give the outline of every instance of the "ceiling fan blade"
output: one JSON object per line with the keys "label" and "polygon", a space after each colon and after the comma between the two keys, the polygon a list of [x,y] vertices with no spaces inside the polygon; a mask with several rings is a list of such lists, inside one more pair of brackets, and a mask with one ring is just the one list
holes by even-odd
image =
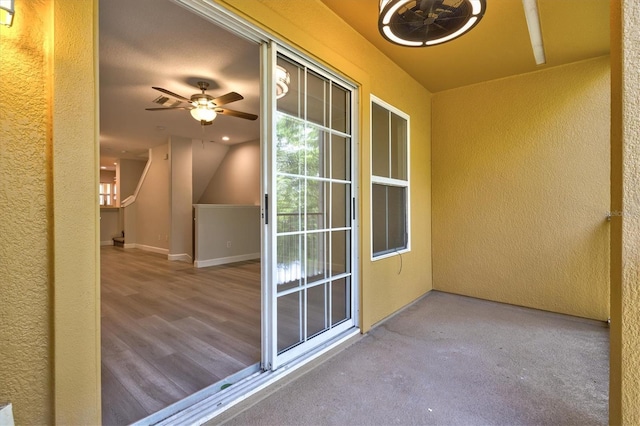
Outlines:
{"label": "ceiling fan blade", "polygon": [[194,109],[191,107],[166,107],[162,108],[146,108],[147,111],[153,111],[172,110],[189,110]]}
{"label": "ceiling fan blade", "polygon": [[258,116],[253,114],[237,111],[224,108],[216,108],[215,110],[217,114],[227,115],[240,118],[251,120],[255,120],[259,117]]}
{"label": "ceiling fan blade", "polygon": [[157,87],[151,87],[154,89],[169,95],[177,99],[187,102],[191,103],[191,100],[182,96],[167,90],[163,88]]}
{"label": "ceiling fan blade", "polygon": [[215,106],[220,106],[226,104],[244,99],[245,98],[241,95],[235,92],[231,92],[226,94],[219,97],[213,99],[213,102],[217,105]]}

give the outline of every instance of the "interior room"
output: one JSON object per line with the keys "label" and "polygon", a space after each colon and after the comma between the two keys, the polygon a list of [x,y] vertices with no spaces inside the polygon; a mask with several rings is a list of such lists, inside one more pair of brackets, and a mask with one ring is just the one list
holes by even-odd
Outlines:
{"label": "interior room", "polygon": [[[460,4],[487,4],[486,12],[467,34],[437,46],[417,48],[392,44],[379,18],[381,3],[333,0],[177,0],[147,3],[134,1],[18,0],[0,3],[15,12],[12,22],[0,26],[0,199],[2,206],[0,261],[0,405],[7,401],[17,424],[101,424],[103,417],[103,385],[146,385],[141,377],[161,386],[173,379],[139,372],[134,355],[143,351],[163,363],[161,369],[186,379],[171,390],[136,395],[116,405],[158,410],[173,407],[170,423],[204,423],[260,389],[272,388],[355,340],[381,333],[396,313],[403,327],[423,330],[428,344],[449,325],[434,329],[425,315],[418,328],[401,312],[421,300],[472,298],[495,320],[495,303],[511,312],[523,309],[604,325],[608,339],[608,415],[610,424],[640,424],[639,294],[636,290],[640,267],[640,174],[638,97],[640,3],[634,0],[455,1]],[[255,191],[231,191],[234,197],[212,202],[256,209],[259,249],[242,254],[234,237],[222,236],[220,251],[200,258],[202,238],[192,232],[194,216],[204,193],[214,196],[253,173],[259,177]],[[216,347],[227,372],[242,371],[240,353],[260,370],[222,390],[224,380],[198,358],[198,347],[214,348],[199,338],[227,341],[226,335],[260,350],[230,354]],[[246,313],[258,313],[259,329],[246,319],[226,333],[206,320],[223,320],[224,295],[242,294]],[[545,57],[535,54],[525,10],[537,3]],[[102,6],[148,6],[120,17],[111,29]],[[261,156],[256,167],[226,168],[224,158],[244,161],[244,145]],[[289,92],[282,100],[276,84],[279,64],[288,70]],[[414,19],[438,3],[457,8],[447,0],[415,1]],[[210,383],[220,385],[201,401],[182,396]],[[192,17],[227,28],[233,37],[193,24]],[[136,280],[123,286],[117,262],[124,264]],[[464,362],[466,328],[452,350]],[[251,296],[245,282],[258,275],[260,294]],[[472,406],[453,397],[447,401],[456,413]],[[484,381],[461,381],[460,385],[482,393]],[[99,204],[101,198],[126,210],[122,216]],[[354,370],[369,378],[378,371],[357,363]],[[222,132],[224,122],[241,123],[237,134]],[[160,339],[173,336],[182,339],[180,351]],[[350,380],[353,390],[345,399],[370,390]],[[148,279],[166,279],[164,296]],[[163,8],[171,19],[145,25],[147,19],[164,17]],[[450,318],[470,321],[461,307]],[[217,280],[220,287],[210,295],[202,290]],[[230,260],[249,269],[241,272],[222,262]],[[195,180],[200,163],[210,176]],[[276,256],[293,245],[297,256]],[[440,18],[410,21],[429,26]],[[317,207],[328,220],[314,221]],[[188,341],[188,330],[197,330],[197,340]],[[114,337],[120,325],[131,334]],[[424,362],[441,373],[433,357]],[[129,370],[123,374],[112,369],[119,363]],[[142,260],[119,257],[137,252]],[[102,264],[101,251],[114,255]],[[205,275],[207,270],[217,271],[221,279]],[[119,123],[132,135],[116,132]],[[212,125],[201,123],[216,112]],[[324,395],[334,397],[328,382]]]}
{"label": "interior room", "polygon": [[[169,1],[118,1],[100,2],[100,199],[102,385],[102,424],[128,424],[139,420],[206,388],[217,391],[258,370],[260,361],[260,179],[259,88],[260,70],[258,45],[230,33]],[[220,108],[214,122],[203,124],[192,116],[187,99],[195,93],[208,93]],[[170,29],[181,28],[179,37]]]}

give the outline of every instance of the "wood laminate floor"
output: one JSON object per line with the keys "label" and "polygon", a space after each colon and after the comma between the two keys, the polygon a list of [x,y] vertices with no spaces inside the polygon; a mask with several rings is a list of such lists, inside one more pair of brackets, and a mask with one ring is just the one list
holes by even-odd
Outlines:
{"label": "wood laminate floor", "polygon": [[138,250],[104,246],[101,250],[102,408],[104,425],[124,425],[143,418],[260,360],[260,261],[250,261],[199,269],[188,263],[168,261],[164,255]]}

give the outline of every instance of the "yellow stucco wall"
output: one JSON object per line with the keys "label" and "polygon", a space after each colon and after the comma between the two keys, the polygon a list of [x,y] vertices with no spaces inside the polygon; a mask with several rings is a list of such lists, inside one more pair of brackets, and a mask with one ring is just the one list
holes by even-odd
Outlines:
{"label": "yellow stucco wall", "polygon": [[52,195],[54,212],[53,223],[53,264],[54,348],[54,391],[55,423],[60,424],[99,424],[101,419],[100,358],[99,225],[98,185],[99,179],[98,116],[97,105],[97,0],[53,0],[54,35],[52,72],[53,104],[52,116],[53,134],[53,156]]}
{"label": "yellow stucco wall", "polygon": [[624,0],[620,2],[611,2],[612,32],[612,128],[611,137],[612,159],[612,195],[611,200],[612,208],[622,212],[623,216],[615,218],[612,231],[611,304],[612,308],[611,341],[610,424],[636,425],[640,423],[640,338],[640,101],[640,54],[638,50],[640,35],[637,30],[640,26],[640,4],[634,0]]}
{"label": "yellow stucco wall", "polygon": [[100,420],[98,298],[98,259],[97,162],[94,54],[94,2],[69,0],[16,0],[14,25],[10,28],[0,27],[0,231],[2,238],[0,253],[0,401],[12,402],[16,424],[97,424]]}
{"label": "yellow stucco wall", "polygon": [[50,183],[52,127],[50,119],[52,98],[49,69],[51,57],[46,50],[51,48],[51,2],[42,0],[30,2],[18,1],[16,5],[20,12],[11,28],[0,26],[0,267],[0,401],[12,402],[15,419],[21,424],[43,424],[48,422],[53,412],[53,387],[51,347],[52,341],[50,245],[52,238],[51,221],[52,215]]}
{"label": "yellow stucco wall", "polygon": [[434,94],[433,109],[433,242],[434,288],[449,292],[606,321],[609,315],[609,223],[604,220],[609,207],[609,57],[597,59]]}
{"label": "yellow stucco wall", "polygon": [[[360,213],[361,327],[365,330],[431,289],[431,253],[430,138],[431,132],[429,119],[431,112],[430,100],[431,94],[375,48],[318,0],[305,0],[302,8],[300,3],[288,0],[219,0],[219,3],[230,9],[344,75],[359,85],[359,103],[357,107],[361,118],[358,129],[360,146],[359,177]],[[396,257],[371,262],[370,208],[370,93],[411,115],[411,212],[412,252]]]}

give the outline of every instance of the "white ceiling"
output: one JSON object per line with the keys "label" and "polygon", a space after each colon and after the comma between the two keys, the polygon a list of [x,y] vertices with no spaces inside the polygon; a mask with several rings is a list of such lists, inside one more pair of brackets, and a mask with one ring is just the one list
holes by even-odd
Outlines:
{"label": "white ceiling", "polygon": [[[210,126],[202,126],[185,110],[147,112],[145,108],[161,106],[151,102],[162,94],[151,87],[158,86],[188,98],[199,91],[196,86],[197,81],[204,80],[211,84],[207,92],[215,97],[234,91],[243,95],[245,99],[227,105],[231,109],[259,115],[259,46],[218,27],[212,23],[167,0],[106,0],[100,2],[100,133],[101,165],[112,167],[117,158],[144,158],[149,148],[166,143],[170,135],[228,144],[236,144],[259,138],[259,120],[253,121],[219,115]],[[227,142],[222,140],[223,135],[231,139]]]}

